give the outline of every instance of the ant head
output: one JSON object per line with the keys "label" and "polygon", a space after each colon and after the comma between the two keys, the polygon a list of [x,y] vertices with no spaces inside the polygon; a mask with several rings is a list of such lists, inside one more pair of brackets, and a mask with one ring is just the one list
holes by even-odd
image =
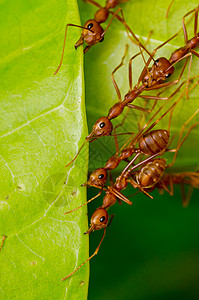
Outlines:
{"label": "ant head", "polygon": [[[160,57],[160,58],[156,60],[152,68],[152,72],[153,70],[161,80],[164,80],[170,77],[174,72],[174,68],[170,62],[166,58],[162,57]],[[161,75],[161,79],[160,77]]]}
{"label": "ant head", "polygon": [[91,173],[91,174],[88,181],[85,183],[81,185],[84,186],[88,185],[92,186],[94,185],[99,186],[104,186],[105,182],[106,184],[107,176],[107,171],[103,168],[99,168],[95,170]]}
{"label": "ant head", "polygon": [[96,209],[91,218],[91,224],[89,230],[83,234],[89,234],[95,230],[100,230],[102,228],[106,228],[108,224],[108,214],[106,210],[104,208],[100,207],[101,208]]}
{"label": "ant head", "polygon": [[103,34],[104,30],[103,29],[98,22],[92,19],[89,19],[84,25],[84,27],[82,31],[80,39],[76,42],[75,47],[76,48],[81,45],[82,45],[84,41],[86,42],[88,46],[91,46],[103,40]]}
{"label": "ant head", "polygon": [[109,14],[109,10],[105,8],[101,8],[95,13],[95,17],[94,18],[96,21],[97,22],[100,24],[100,23],[104,23],[108,18]]}
{"label": "ant head", "polygon": [[86,137],[86,141],[87,139],[88,141],[99,137],[102,136],[106,136],[110,135],[113,129],[113,126],[111,122],[108,117],[102,117],[98,119],[94,125],[93,128],[92,132]]}

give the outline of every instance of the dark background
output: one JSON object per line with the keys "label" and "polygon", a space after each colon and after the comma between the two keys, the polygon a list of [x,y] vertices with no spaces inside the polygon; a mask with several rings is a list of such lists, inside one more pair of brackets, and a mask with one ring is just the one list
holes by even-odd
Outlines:
{"label": "dark background", "polygon": [[[187,208],[182,207],[180,190],[177,186],[175,190],[175,195],[172,197],[165,192],[163,196],[155,192],[153,201],[141,193],[130,199],[134,202],[131,207],[126,204],[113,206],[110,210],[115,216],[111,225],[108,230],[98,255],[91,261],[90,268],[90,277],[89,300],[107,299],[122,300],[130,299],[139,300],[154,300],[158,299],[181,300],[195,300],[199,299],[199,237],[198,231],[199,223],[198,213],[199,209],[199,191],[195,189],[190,204]],[[90,254],[94,251],[100,240],[102,232],[94,232],[90,237]],[[97,199],[96,202],[89,205],[89,218],[97,206],[99,206],[102,200]],[[90,190],[89,197],[95,193]]]}

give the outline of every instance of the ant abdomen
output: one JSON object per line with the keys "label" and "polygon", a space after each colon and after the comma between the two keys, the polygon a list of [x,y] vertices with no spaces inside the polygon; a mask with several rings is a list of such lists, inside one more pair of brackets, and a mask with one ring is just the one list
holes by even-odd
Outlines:
{"label": "ant abdomen", "polygon": [[155,130],[151,131],[142,137],[139,142],[139,147],[140,151],[147,155],[153,155],[161,151],[166,150],[167,146],[168,146],[170,134],[168,130],[158,129],[159,130]]}
{"label": "ant abdomen", "polygon": [[154,159],[154,160],[144,165],[139,171],[136,175],[136,180],[138,184],[144,188],[149,188],[156,184],[161,178],[164,172],[166,165],[166,159],[160,158],[156,159]]}

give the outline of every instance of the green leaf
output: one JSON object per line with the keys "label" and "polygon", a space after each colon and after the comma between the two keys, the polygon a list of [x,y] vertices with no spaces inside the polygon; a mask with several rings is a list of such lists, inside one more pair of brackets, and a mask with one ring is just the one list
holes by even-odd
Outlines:
{"label": "green leaf", "polygon": [[2,276],[0,294],[1,299],[86,299],[88,282],[88,265],[70,279],[61,283],[61,279],[70,273],[88,257],[88,237],[82,236],[87,228],[87,216],[85,207],[66,216],[64,212],[78,206],[86,201],[86,190],[79,187],[87,179],[87,153],[86,146],[80,160],[66,169],[65,165],[72,159],[88,133],[85,119],[82,53],[74,51],[74,47],[70,47],[79,36],[79,30],[70,30],[68,34],[63,67],[55,77],[53,74],[57,67],[61,56],[65,26],[68,22],[80,24],[76,1],[45,1],[43,0],[1,1],[0,8],[1,47],[0,52],[1,101],[0,136],[1,140],[0,151],[1,174],[0,179],[0,209],[1,215],[0,234],[8,236],[0,254]]}

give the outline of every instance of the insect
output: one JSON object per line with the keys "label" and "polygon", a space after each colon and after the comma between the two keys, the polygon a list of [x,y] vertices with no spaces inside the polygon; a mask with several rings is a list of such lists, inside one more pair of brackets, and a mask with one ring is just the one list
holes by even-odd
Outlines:
{"label": "insect", "polygon": [[[162,155],[165,151],[174,152],[173,160],[170,164],[166,165],[166,159],[158,158],[151,161],[148,159],[146,159],[140,163],[135,166],[131,167],[132,163],[137,159],[136,155],[129,164],[125,168],[121,174],[115,181],[124,181],[123,177],[127,178],[131,177],[132,178],[127,180],[134,188],[138,188],[148,196],[151,197],[146,191],[146,189],[153,187],[156,183],[160,182],[165,169],[172,167],[176,159],[178,151],[185,141],[189,135],[192,130],[199,124],[199,122],[197,122],[191,126],[188,130],[187,134],[182,138],[183,133],[185,128],[190,121],[199,113],[199,108],[192,115],[183,125],[180,132],[178,141],[176,149],[167,149],[168,142],[165,143],[165,136],[159,137],[161,138],[155,141],[158,143],[160,148],[160,152],[159,155]],[[153,153],[152,145],[153,143],[153,137],[149,139],[148,145],[150,149],[151,153]],[[133,173],[132,172],[137,166],[141,165],[141,169]],[[164,149],[164,143],[166,147]],[[143,162],[147,163],[143,165]],[[162,148],[160,147],[162,143]]]}
{"label": "insect", "polygon": [[[91,47],[99,42],[102,42],[106,33],[110,26],[114,18],[118,19],[125,27],[127,31],[129,37],[133,43],[138,44],[143,48],[144,48],[134,33],[130,29],[126,23],[124,19],[123,13],[121,8],[119,8],[113,13],[111,9],[128,0],[121,1],[119,0],[107,0],[104,8],[96,2],[92,0],[86,0],[100,8],[95,14],[94,19],[90,19],[82,26],[77,25],[73,24],[67,24],[65,31],[63,47],[60,63],[54,74],[56,75],[60,68],[62,64],[64,53],[66,41],[67,31],[68,27],[75,27],[82,28],[81,38],[75,43],[75,49],[76,49],[85,42],[88,45],[83,49],[85,54]],[[111,13],[112,17],[107,26],[105,30],[102,28],[101,24],[105,22],[108,18]],[[117,14],[121,11],[122,17]],[[131,31],[129,35],[129,30]]]}
{"label": "insect", "polygon": [[[166,168],[171,166],[175,163],[176,155],[175,155],[173,160],[170,164],[166,166],[166,159],[162,158],[151,159],[156,155],[154,155],[129,168],[131,169],[125,170],[118,178],[117,176],[116,182],[113,187],[108,188],[104,197],[102,206],[96,209],[91,218],[90,228],[83,234],[89,234],[96,230],[104,229],[103,235],[101,239],[99,244],[93,254],[87,259],[78,267],[72,272],[62,279],[63,281],[70,277],[97,254],[104,238],[105,237],[106,229],[110,224],[109,219],[110,221],[107,211],[110,207],[115,204],[118,195],[123,195],[119,192],[127,187],[127,183],[130,183],[134,188],[138,188],[150,197],[150,196],[146,191],[146,189],[153,187],[160,181]],[[185,127],[193,118],[199,111],[199,108],[185,123],[182,127],[179,138],[175,153],[177,153],[180,148],[184,142],[187,138],[191,131],[199,122],[195,123],[189,128],[188,132],[182,140],[182,135]],[[125,200],[119,197],[119,199],[123,200],[131,205],[132,204],[124,195]],[[143,165],[139,171],[133,172],[133,170],[142,165]],[[165,149],[161,152],[155,153],[161,156]]]}
{"label": "insect", "polygon": [[[158,150],[150,149],[144,154],[152,155],[137,164],[132,166],[132,162],[133,162],[138,158],[137,154],[141,153],[140,148],[137,153],[131,161],[123,171],[120,176],[116,178],[115,184],[107,188],[102,187],[106,192],[104,197],[102,206],[96,209],[91,218],[91,222],[90,227],[85,234],[89,234],[96,230],[99,230],[103,228],[104,232],[102,237],[94,253],[78,267],[72,272],[62,279],[63,281],[70,277],[76,272],[92,258],[97,254],[104,238],[105,237],[106,229],[111,223],[107,211],[110,207],[116,203],[117,197],[130,205],[133,204],[125,196],[121,194],[121,190],[125,189],[129,182],[134,188],[137,188],[148,196],[152,198],[146,190],[152,188],[161,181],[161,179],[166,168],[172,167],[176,159],[177,153],[189,135],[192,130],[199,122],[192,125],[188,130],[187,134],[182,138],[183,133],[185,128],[190,121],[198,114],[199,110],[198,108],[192,115],[183,125],[180,132],[178,141],[176,149],[167,150],[175,153],[173,160],[170,164],[166,165],[166,159],[162,158],[155,158],[155,156],[161,156],[167,149],[169,135],[165,142],[167,143],[162,143],[164,139],[163,135],[160,139],[160,145],[162,144],[161,148],[158,147]],[[175,106],[181,97],[169,108],[172,113]],[[153,132],[149,139],[149,143],[154,142]],[[145,149],[146,143],[143,146],[141,142],[141,149]],[[171,120],[171,116],[170,116],[168,129],[169,129]],[[164,132],[167,137],[169,130]],[[94,198],[90,199],[87,203],[91,201],[97,197],[95,196]],[[137,171],[133,171],[139,167],[142,167]],[[77,208],[71,211],[79,209]]]}
{"label": "insect", "polygon": [[105,197],[103,198],[103,202],[102,206],[96,209],[91,218],[90,227],[87,232],[83,233],[86,234],[90,234],[94,231],[97,230],[104,229],[103,235],[96,249],[93,254],[71,273],[69,274],[65,277],[60,280],[63,281],[70,277],[84,265],[92,258],[97,254],[104,238],[105,237],[106,229],[111,223],[113,218],[112,214],[109,218],[107,211],[107,209],[111,206],[115,204],[116,200],[117,197],[130,205],[132,204],[132,202],[128,200],[125,196],[120,193],[119,189],[115,189],[114,187],[111,187],[107,189]]}
{"label": "insect", "polygon": [[[187,13],[183,18],[183,27],[186,45],[173,52],[169,60],[163,57],[161,57],[156,60],[153,58],[158,49],[162,47],[172,39],[177,36],[179,32],[156,48],[152,52],[143,70],[142,71],[137,83],[133,89],[132,86],[132,73],[131,66],[132,60],[136,55],[131,58],[129,62],[129,81],[130,91],[125,96],[123,102],[121,99],[121,94],[119,90],[118,86],[114,78],[114,74],[116,70],[118,70],[120,65],[113,70],[112,75],[112,80],[118,96],[119,102],[115,103],[110,109],[107,117],[104,116],[99,118],[95,123],[91,132],[86,138],[84,142],[75,156],[66,166],[66,167],[70,165],[76,159],[80,152],[86,142],[91,142],[102,136],[107,136],[111,135],[113,128],[111,120],[118,117],[123,111],[125,107],[128,107],[141,110],[142,112],[147,110],[130,103],[138,97],[147,99],[160,100],[164,100],[164,98],[154,96],[140,95],[145,91],[146,91],[168,87],[178,83],[182,76],[186,66],[188,57],[194,55],[198,56],[197,52],[195,52],[194,48],[198,47],[198,37],[196,36],[197,26],[198,10],[198,6],[197,8]],[[194,38],[188,41],[187,36],[185,22],[185,17],[194,12],[195,13]],[[187,58],[178,78],[176,80],[169,82],[163,82],[168,78],[174,73],[174,69],[173,65],[180,61],[185,58]],[[152,59],[154,62],[153,66],[150,69],[149,66]],[[189,75],[188,73],[187,90],[187,98],[188,96],[188,87]],[[190,72],[190,66],[189,68],[189,74]]]}
{"label": "insect", "polygon": [[[81,185],[84,186],[92,186],[100,189],[99,193],[80,206],[66,212],[65,214],[67,214],[77,210],[100,196],[103,190],[108,194],[112,194],[112,201],[116,202],[116,198],[125,202],[129,204],[128,199],[122,194],[119,192],[127,186],[127,181],[123,179],[123,175],[140,155],[149,156],[149,161],[152,158],[164,153],[166,151],[176,151],[174,150],[168,149],[170,134],[170,126],[173,112],[176,106],[183,97],[185,92],[184,90],[178,99],[154,122],[147,128],[150,123],[166,104],[160,107],[138,133],[135,137],[129,139],[130,143],[125,143],[121,149],[118,149],[116,154],[109,159],[108,160],[103,168],[99,168],[93,171],[90,176],[87,182]],[[115,186],[113,185],[107,188],[103,188],[108,178],[108,171],[115,169],[119,165],[121,161],[125,161],[133,155],[135,154],[134,158],[130,162],[123,171],[120,177],[118,177],[117,182],[122,181]],[[170,111],[170,116],[167,130],[162,129],[152,130]],[[171,95],[170,97],[174,96],[186,82],[185,80]],[[190,90],[194,89],[198,82],[196,82]],[[198,113],[196,111],[190,120]],[[138,148],[135,147],[138,142]],[[183,129],[187,123],[185,122]],[[129,177],[125,175],[125,178]],[[146,163],[142,162],[141,164]]]}
{"label": "insect", "polygon": [[[110,109],[107,117],[103,117],[98,119],[96,123],[94,124],[93,129],[89,136],[87,136],[86,140],[92,140],[93,138],[97,138],[104,135],[110,135],[113,127],[110,120],[115,118],[119,116],[123,111],[126,106],[139,109],[135,106],[130,104],[133,100],[139,96],[143,98],[154,99],[158,99],[158,97],[139,95],[144,91],[151,90],[169,86],[176,84],[179,82],[186,66],[187,60],[184,65],[178,79],[174,81],[163,83],[168,78],[174,73],[174,69],[173,65],[185,58],[189,57],[193,54],[199,57],[199,54],[192,49],[198,48],[199,42],[199,37],[197,32],[198,6],[196,9],[192,10],[186,14],[183,18],[183,28],[185,40],[185,46],[178,49],[172,53],[169,60],[163,57],[161,57],[154,61],[153,67],[149,68],[148,67],[156,52],[168,42],[179,34],[179,32],[156,48],[152,52],[138,80],[138,82],[134,88],[132,88],[131,65],[132,59],[130,59],[129,64],[129,78],[130,92],[126,94],[122,102],[119,90],[115,81],[114,82],[114,86],[118,95],[119,101],[114,105]],[[195,12],[194,35],[192,39],[188,41],[186,28],[185,23],[185,17],[194,12]],[[113,75],[114,71],[119,68],[116,68],[111,75]],[[141,81],[143,83],[140,85]]]}
{"label": "insect", "polygon": [[[128,141],[119,151],[116,140],[116,154],[111,157],[105,164],[104,168],[98,168],[91,174],[89,180],[82,186],[87,185],[103,186],[106,182],[108,176],[107,171],[115,169],[121,161],[126,160],[130,157],[135,153],[137,154],[137,158],[140,154],[149,155],[153,155],[167,148],[169,140],[169,134],[171,119],[173,111],[178,103],[182,98],[184,94],[183,91],[178,100],[157,120],[147,129],[147,127],[164,106],[164,105],[159,108],[150,119],[139,132],[135,137],[129,139],[130,143],[128,145]],[[168,126],[168,130],[160,129],[151,131],[151,129],[159,123],[170,111],[171,113]],[[180,89],[184,85],[185,81],[167,98],[168,99],[172,98]],[[134,148],[137,142],[139,143],[138,149]],[[146,145],[150,142],[150,146]],[[156,140],[159,140],[157,145]]]}
{"label": "insect", "polygon": [[[133,139],[127,147],[123,146],[121,150],[118,149],[116,154],[111,157],[105,164],[104,168],[99,168],[92,172],[90,176],[88,181],[81,186],[91,186],[96,187],[101,189],[98,194],[80,206],[65,213],[67,214],[76,210],[89,203],[101,195],[102,190],[106,190],[103,188],[107,180],[108,176],[108,171],[115,169],[119,165],[121,161],[126,160],[130,157],[136,152],[136,159],[141,153],[150,156],[157,153],[163,150],[158,148],[152,152],[146,149],[144,142],[147,138],[148,134],[156,135],[163,134],[168,141],[169,135],[167,131],[163,130],[159,130],[152,132],[150,131],[170,110],[172,114],[175,107],[182,97],[182,95],[161,117],[157,120],[145,131],[144,130],[148,125],[155,117],[157,114],[163,107],[162,105],[158,110],[144,126],[139,132]],[[124,201],[124,196],[121,194],[118,195],[118,192],[120,192],[120,187],[117,187],[117,191],[114,191],[112,187],[111,190],[112,194],[117,193],[118,198]],[[172,95],[176,94],[181,87],[184,83],[182,83],[178,88]],[[135,146],[138,141],[139,143],[139,148],[136,150]],[[168,127],[169,130],[171,120],[171,116]],[[116,150],[117,148],[117,140],[116,142]],[[167,145],[164,145],[165,150]]]}

